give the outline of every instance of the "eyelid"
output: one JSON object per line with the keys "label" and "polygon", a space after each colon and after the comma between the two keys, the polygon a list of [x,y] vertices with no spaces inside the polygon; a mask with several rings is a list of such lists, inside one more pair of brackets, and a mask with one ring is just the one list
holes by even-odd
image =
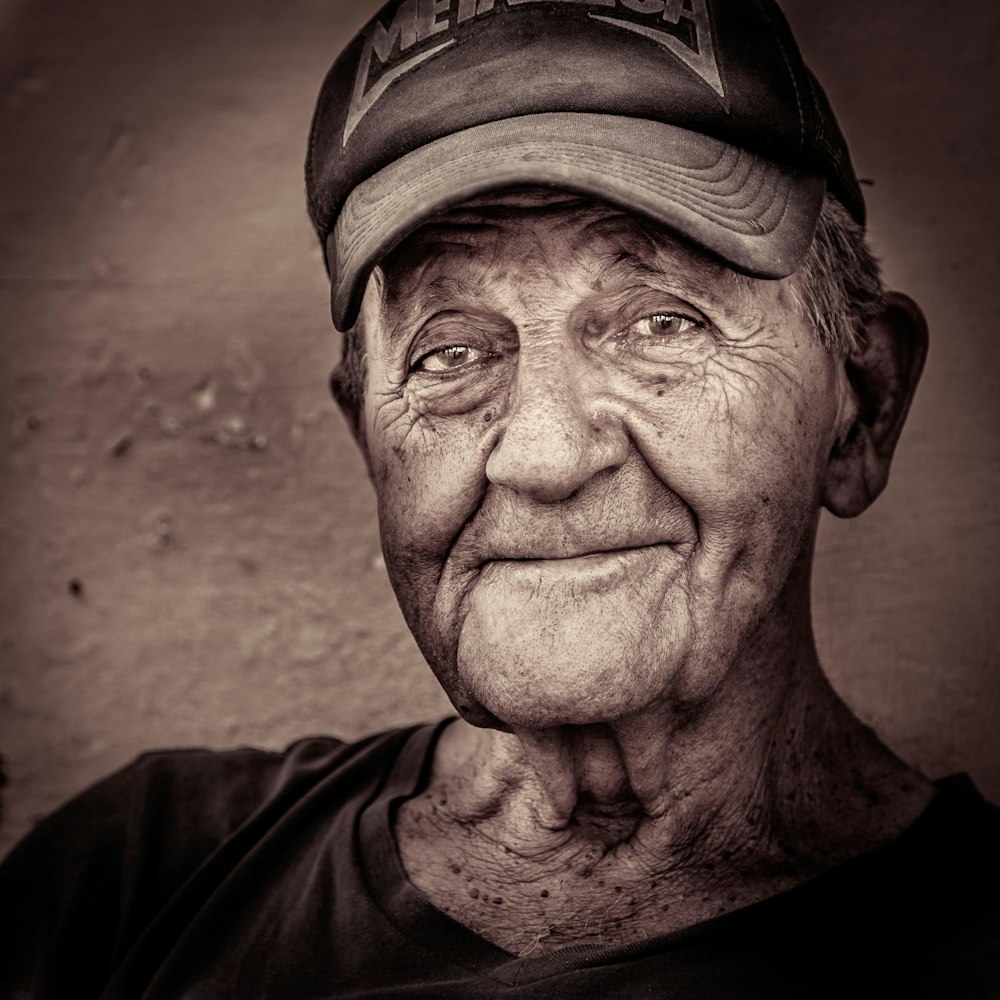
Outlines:
{"label": "eyelid", "polygon": [[510,321],[487,312],[479,313],[455,309],[437,311],[425,321],[409,342],[406,370],[409,375],[417,370],[417,366],[430,355],[456,347],[464,347],[480,352],[488,357],[494,357],[517,345],[516,329]]}
{"label": "eyelid", "polygon": [[654,289],[646,288],[643,294],[631,296],[628,301],[621,303],[603,322],[605,332],[602,338],[619,339],[627,336],[634,327],[645,321],[650,321],[657,317],[667,317],[686,322],[714,337],[718,335],[717,327],[698,309],[686,302],[678,301],[673,295]]}
{"label": "eyelid", "polygon": [[[468,343],[449,343],[431,348],[412,359],[407,372],[411,374],[418,371],[418,366],[432,356],[442,353],[451,349],[459,348],[477,352],[485,357],[495,356],[495,353]],[[453,370],[457,371],[466,368],[483,359],[478,358]],[[438,372],[434,374],[447,374],[447,372]]]}
{"label": "eyelid", "polygon": [[591,304],[593,322],[607,330],[614,328],[621,330],[636,322],[657,315],[674,315],[713,329],[714,325],[700,309],[671,289],[643,282],[618,289],[610,294],[596,297]]}
{"label": "eyelid", "polygon": [[705,327],[714,326],[699,309],[687,302],[676,299],[673,295],[651,297],[652,301],[644,297],[636,302],[633,309],[628,310],[633,315],[629,322],[633,323],[656,316],[668,316],[677,317]]}
{"label": "eyelid", "polygon": [[701,330],[711,329],[709,324],[698,316],[675,310],[660,310],[646,314],[628,323],[622,333],[642,323],[660,319],[675,320]]}
{"label": "eyelid", "polygon": [[633,326],[637,323],[661,317],[671,318],[681,320],[689,323],[695,326],[702,327],[706,327],[706,322],[697,316],[682,311],[678,309],[662,309],[646,314],[632,321],[628,325]]}

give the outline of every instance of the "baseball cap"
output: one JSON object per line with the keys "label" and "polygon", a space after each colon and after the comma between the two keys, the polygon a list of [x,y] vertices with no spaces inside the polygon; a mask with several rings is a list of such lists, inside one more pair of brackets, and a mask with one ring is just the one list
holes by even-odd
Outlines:
{"label": "baseball cap", "polygon": [[313,118],[306,167],[308,203],[331,279],[333,321],[342,332],[354,324],[371,268],[423,222],[472,197],[497,189],[528,184],[548,186],[604,200],[674,230],[746,275],[781,278],[795,272],[810,246],[827,189],[863,224],[866,210],[845,141],[818,81],[805,65],[786,20],[775,3],[762,0],[392,0],[375,15],[335,61],[323,84]]}

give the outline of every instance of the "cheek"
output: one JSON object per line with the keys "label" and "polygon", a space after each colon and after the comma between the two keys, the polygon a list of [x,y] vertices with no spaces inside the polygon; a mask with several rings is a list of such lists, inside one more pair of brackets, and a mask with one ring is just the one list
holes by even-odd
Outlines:
{"label": "cheek", "polygon": [[699,544],[689,575],[694,615],[706,628],[723,606],[754,621],[776,597],[796,560],[805,557],[812,543],[828,449],[829,427],[836,417],[832,375],[821,358],[818,365],[778,368],[727,359],[707,364],[695,377],[679,381],[674,373],[669,384],[644,386],[645,403],[636,406],[632,435],[647,464],[662,482],[685,501],[697,519]]}
{"label": "cheek", "polygon": [[461,715],[478,725],[497,723],[476,704],[456,672],[454,660],[459,622],[457,614],[442,616],[438,611],[446,562],[458,535],[481,504],[485,483],[485,470],[490,426],[481,416],[429,423],[401,404],[395,411],[387,409],[369,421],[369,461],[377,498],[381,541],[387,572],[406,622],[424,656]]}
{"label": "cheek", "polygon": [[711,517],[713,510],[732,518],[741,511],[787,495],[812,504],[817,497],[830,428],[835,415],[833,384],[828,367],[820,364],[804,369],[718,355],[693,369],[666,372],[659,380],[642,386],[633,421],[633,436],[651,467],[667,484],[695,506],[701,517]]}
{"label": "cheek", "polygon": [[402,396],[367,414],[369,463],[376,493],[383,548],[391,575],[436,577],[452,542],[481,500],[490,427],[481,414],[467,413],[445,421],[427,419]]}

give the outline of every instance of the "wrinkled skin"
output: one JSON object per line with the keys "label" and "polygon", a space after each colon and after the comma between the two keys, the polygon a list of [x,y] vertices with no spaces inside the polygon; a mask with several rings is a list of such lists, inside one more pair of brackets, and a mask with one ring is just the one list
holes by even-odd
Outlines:
{"label": "wrinkled skin", "polygon": [[[370,345],[366,436],[378,499],[386,560],[406,617],[458,709],[479,718],[479,705],[508,725],[538,727],[619,718],[665,696],[680,703],[699,702],[715,689],[735,655],[762,621],[805,614],[801,596],[828,457],[847,413],[846,377],[804,323],[785,283],[746,280],[614,210],[589,206],[518,215],[497,212],[490,225],[429,227],[386,267],[390,306]],[[434,256],[412,268],[430,246]],[[795,593],[785,586],[794,569]]]}
{"label": "wrinkled skin", "polygon": [[[872,328],[866,352],[849,360],[828,353],[800,314],[794,281],[749,280],[680,241],[609,206],[567,197],[526,194],[466,206],[421,229],[384,261],[364,300],[368,379],[355,425],[375,484],[385,560],[404,615],[424,654],[464,719],[444,734],[427,793],[403,805],[396,835],[410,880],[438,905],[501,946],[521,952],[582,939],[627,939],[687,924],[778,891],[897,833],[926,805],[931,789],[857,722],[828,686],[817,661],[809,618],[809,565],[820,508],[856,514],[879,492],[922,360],[922,340],[897,336],[920,326],[900,303],[895,320]],[[590,916],[608,908],[600,886],[635,887],[634,906],[610,928]],[[508,900],[503,911],[469,903],[469,878]],[[542,878],[566,888],[560,896],[536,890]]]}

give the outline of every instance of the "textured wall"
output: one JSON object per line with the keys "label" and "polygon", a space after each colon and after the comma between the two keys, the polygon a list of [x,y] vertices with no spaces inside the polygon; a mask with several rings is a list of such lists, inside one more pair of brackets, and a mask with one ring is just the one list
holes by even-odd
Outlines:
{"label": "textured wall", "polygon": [[[86,0],[0,0],[0,329],[2,336],[0,576],[0,748],[8,768],[3,845],[63,798],[150,745],[279,745],[310,731],[348,735],[442,713],[446,708],[399,617],[381,567],[370,487],[324,385],[338,347],[329,325],[322,268],[303,209],[301,161],[312,100],[331,57],[376,5],[352,0]],[[869,191],[874,238],[892,282],[923,301],[934,337],[930,362],[887,496],[857,523],[824,523],[815,594],[823,657],[843,694],[904,756],[935,774],[968,768],[993,798],[1000,798],[1000,686],[995,675],[998,448],[995,426],[1000,354],[994,347],[998,295],[997,90],[995,86],[1000,6],[971,2],[948,8],[930,0],[787,2],[788,13],[838,108]]]}

